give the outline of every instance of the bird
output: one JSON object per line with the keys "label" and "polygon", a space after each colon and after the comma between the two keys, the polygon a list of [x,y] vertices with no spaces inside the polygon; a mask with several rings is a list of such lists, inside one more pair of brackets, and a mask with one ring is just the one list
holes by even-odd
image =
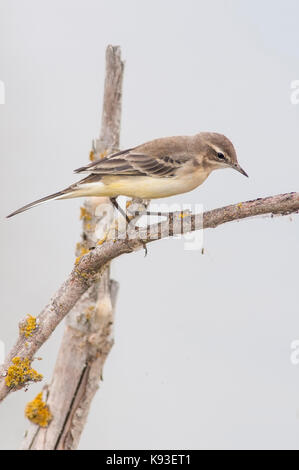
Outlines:
{"label": "bird", "polygon": [[7,216],[9,218],[47,201],[81,197],[103,196],[110,197],[114,205],[119,209],[116,199],[119,196],[124,196],[143,199],[154,199],[168,197],[192,191],[204,182],[213,170],[228,168],[236,170],[246,177],[249,177],[238,162],[235,149],[231,141],[224,135],[214,132],[201,132],[191,136],[178,136],[158,138],[135,147],[113,153],[101,159],[74,170],[76,174],[88,174],[84,178],[62,190],[25,205]]}

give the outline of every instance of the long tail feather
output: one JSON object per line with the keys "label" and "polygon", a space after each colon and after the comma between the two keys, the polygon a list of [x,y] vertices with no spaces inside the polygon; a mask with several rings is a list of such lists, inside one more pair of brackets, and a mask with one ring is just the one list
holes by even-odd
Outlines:
{"label": "long tail feather", "polygon": [[101,177],[97,175],[92,174],[75,183],[61,191],[52,194],[32,202],[24,206],[10,214],[6,217],[8,218],[12,217],[29,209],[50,200],[60,199],[64,199],[76,197],[83,197],[88,196],[99,195],[101,194],[93,194],[93,188],[90,189],[88,183],[93,183],[100,182]]}
{"label": "long tail feather", "polygon": [[12,217],[29,209],[40,204],[45,202],[49,200],[56,199],[66,194],[66,193],[65,189],[64,191],[60,191],[42,198],[38,200],[32,202],[22,207],[8,215],[7,218],[8,218]]}

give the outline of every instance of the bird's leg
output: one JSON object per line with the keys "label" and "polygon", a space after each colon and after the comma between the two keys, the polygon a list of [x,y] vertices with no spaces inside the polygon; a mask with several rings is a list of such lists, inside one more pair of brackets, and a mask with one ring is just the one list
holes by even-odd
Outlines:
{"label": "bird's leg", "polygon": [[[128,216],[119,205],[117,202],[116,198],[110,198],[111,201],[114,206],[125,219],[128,225],[129,225],[131,221],[129,217]],[[147,256],[147,247],[145,242],[142,242],[145,253],[145,256]],[[135,225],[135,230],[139,230],[138,229]]]}
{"label": "bird's leg", "polygon": [[111,201],[114,206],[119,212],[126,220],[126,221],[129,225],[130,221],[130,220],[128,216],[119,205],[116,199],[117,198],[110,198]]}

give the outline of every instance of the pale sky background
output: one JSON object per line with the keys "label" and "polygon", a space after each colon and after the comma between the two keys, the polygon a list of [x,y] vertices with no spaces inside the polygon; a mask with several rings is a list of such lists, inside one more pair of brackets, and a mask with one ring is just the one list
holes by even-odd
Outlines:
{"label": "pale sky background", "polygon": [[[291,82],[299,79],[299,2],[287,0],[184,0],[125,0],[0,0],[0,78],[6,85],[6,105],[0,105],[1,205],[1,294],[0,339],[9,349],[16,338],[18,321],[28,313],[37,315],[71,270],[81,227],[79,216],[80,200],[51,202],[10,220],[3,219],[9,212],[30,201],[62,188],[76,180],[71,170],[87,162],[91,141],[99,132],[104,76],[104,55],[107,44],[120,44],[126,65],[124,83],[121,146],[126,148],[160,136],[192,134],[205,130],[223,132],[234,142],[241,164],[251,177],[247,180],[235,171],[216,171],[199,189],[168,201],[203,205],[207,209],[258,197],[298,190],[299,150],[299,105],[290,104]],[[298,295],[298,216],[282,218],[250,220],[219,227],[204,233],[205,253],[184,250],[183,241],[165,240],[149,245],[149,256],[145,260],[142,252],[121,257],[113,263],[113,275],[120,283],[115,329],[115,345],[105,365],[104,380],[94,401],[80,445],[84,449],[299,449],[299,367],[290,363],[291,342],[299,338]],[[0,449],[17,449],[27,424],[23,416],[25,404],[41,390],[41,383],[9,396],[0,407]],[[44,359],[35,366],[49,382],[63,330],[62,324],[38,354]]]}

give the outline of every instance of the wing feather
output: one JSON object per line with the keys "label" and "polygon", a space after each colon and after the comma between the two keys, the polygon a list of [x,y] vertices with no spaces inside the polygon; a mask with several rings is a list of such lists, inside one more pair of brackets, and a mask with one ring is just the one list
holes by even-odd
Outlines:
{"label": "wing feather", "polygon": [[76,173],[87,172],[101,176],[108,175],[146,176],[159,177],[171,177],[175,175],[178,168],[182,167],[188,160],[185,155],[178,157],[171,157],[167,155],[160,155],[156,156],[152,155],[138,153],[134,153],[134,149],[128,149],[128,150],[116,153],[107,157],[75,170]]}

